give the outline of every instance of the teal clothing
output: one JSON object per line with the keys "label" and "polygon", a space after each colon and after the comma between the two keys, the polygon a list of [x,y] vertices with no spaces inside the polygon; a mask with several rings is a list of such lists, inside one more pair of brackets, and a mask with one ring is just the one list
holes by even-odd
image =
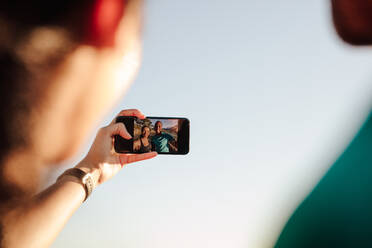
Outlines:
{"label": "teal clothing", "polygon": [[160,132],[162,133],[158,135],[154,135],[151,139],[152,145],[153,143],[153,149],[155,146],[155,150],[158,152],[169,152],[169,147],[168,142],[173,141],[174,139],[171,135],[163,132]]}
{"label": "teal clothing", "polygon": [[321,180],[312,192],[296,210],[285,226],[275,246],[277,248],[312,248],[335,247],[339,248],[348,247],[353,248],[372,247],[372,113],[349,146]]}

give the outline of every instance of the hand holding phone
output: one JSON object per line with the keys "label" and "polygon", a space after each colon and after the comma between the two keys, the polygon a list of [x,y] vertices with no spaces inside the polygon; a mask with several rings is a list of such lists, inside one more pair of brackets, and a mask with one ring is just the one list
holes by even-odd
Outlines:
{"label": "hand holding phone", "polygon": [[[118,154],[112,152],[113,146],[112,137],[117,136],[121,137],[124,139],[131,139],[131,135],[127,131],[125,127],[120,123],[116,123],[116,117],[109,125],[100,129],[88,153],[85,157],[76,167],[92,174],[94,181],[96,185],[100,184],[108,180],[116,174],[117,174],[120,169],[127,164],[152,158],[156,156],[156,152],[152,152],[141,154]],[[120,116],[138,116],[138,118],[144,118],[143,114],[139,111],[130,109],[131,110],[124,110],[119,113]]]}

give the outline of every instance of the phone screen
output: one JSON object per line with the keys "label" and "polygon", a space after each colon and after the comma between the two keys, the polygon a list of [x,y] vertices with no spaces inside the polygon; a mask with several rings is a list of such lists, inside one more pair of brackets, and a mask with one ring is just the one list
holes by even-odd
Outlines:
{"label": "phone screen", "polygon": [[158,152],[160,154],[187,154],[189,151],[189,120],[185,118],[165,117],[148,117],[145,119],[140,119],[133,117],[118,117],[116,122],[124,122],[128,132],[132,135],[133,139],[129,140],[126,140],[121,137],[115,137],[115,149],[117,152],[144,153],[154,151]]}

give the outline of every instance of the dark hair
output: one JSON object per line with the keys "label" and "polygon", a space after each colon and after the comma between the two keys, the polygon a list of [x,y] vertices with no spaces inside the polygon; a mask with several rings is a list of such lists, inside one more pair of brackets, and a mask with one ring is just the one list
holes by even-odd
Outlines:
{"label": "dark hair", "polygon": [[[48,86],[48,77],[51,73],[52,69],[73,49],[73,41],[77,41],[81,33],[77,31],[84,25],[71,25],[72,20],[76,20],[76,17],[79,12],[82,16],[86,16],[87,11],[86,7],[89,0],[57,0],[53,1],[41,0],[12,0],[12,1],[0,1],[0,162],[9,149],[25,144],[26,140],[25,136],[27,131],[26,123],[27,117],[30,113],[31,106],[35,106],[42,93]],[[42,59],[32,59],[30,62],[27,57],[31,54],[24,54],[33,32],[38,29],[51,30],[58,30],[59,38],[63,39],[59,47],[54,48],[58,51],[48,51]]]}
{"label": "dark hair", "polygon": [[[79,24],[78,20],[86,20],[91,1],[87,0],[13,0],[9,1],[0,1],[0,202],[4,203],[14,196],[22,193],[18,189],[7,183],[3,175],[4,171],[2,164],[9,153],[16,148],[23,148],[29,146],[28,130],[32,129],[32,124],[29,120],[33,109],[40,104],[43,95],[50,85],[49,79],[56,67],[75,46],[83,37],[81,31],[86,23]],[[57,47],[51,40],[49,49],[40,58],[37,50],[30,48],[31,38],[37,34],[45,32],[55,32],[61,41]],[[30,50],[33,54],[27,54]],[[34,59],[31,55],[36,55]]]}
{"label": "dark hair", "polygon": [[67,17],[72,13],[79,13],[83,15],[87,7],[91,1],[87,0],[56,0],[52,1],[48,0],[13,0],[11,1],[2,1],[0,4],[0,15],[18,22],[20,25],[32,27],[32,26],[51,25],[60,25],[66,22]]}

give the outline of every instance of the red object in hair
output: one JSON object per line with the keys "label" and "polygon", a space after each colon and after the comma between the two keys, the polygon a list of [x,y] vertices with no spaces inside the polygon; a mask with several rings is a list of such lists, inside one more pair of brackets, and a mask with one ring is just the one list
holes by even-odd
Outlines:
{"label": "red object in hair", "polygon": [[125,8],[128,0],[96,0],[92,13],[89,41],[95,45],[100,46],[110,46],[114,44],[115,32],[117,28],[124,13]]}

